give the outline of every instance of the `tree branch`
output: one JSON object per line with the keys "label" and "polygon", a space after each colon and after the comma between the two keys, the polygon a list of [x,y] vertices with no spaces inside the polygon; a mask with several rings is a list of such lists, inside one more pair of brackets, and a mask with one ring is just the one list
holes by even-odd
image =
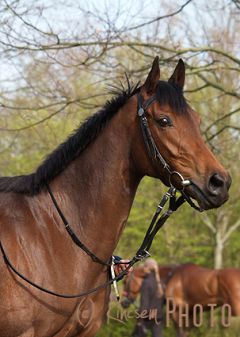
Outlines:
{"label": "tree branch", "polygon": [[123,31],[126,32],[134,30],[145,26],[149,25],[153,23],[161,20],[164,19],[172,17],[178,14],[183,11],[183,9],[193,0],[188,0],[177,10],[169,14],[163,15],[164,16],[159,16],[151,20],[135,26],[130,27],[127,29]]}
{"label": "tree branch", "polygon": [[237,108],[230,112],[218,118],[213,122],[204,130],[204,134],[208,132],[211,128],[221,121],[222,121],[227,118],[231,116],[240,111],[240,107]]}
{"label": "tree branch", "polygon": [[204,223],[212,232],[213,233],[215,234],[216,232],[216,228],[215,228],[207,214],[203,213],[201,216]]}
{"label": "tree branch", "polygon": [[230,227],[226,233],[223,238],[223,243],[224,243],[229,239],[230,235],[240,227],[240,220],[238,220],[235,224]]}
{"label": "tree branch", "polygon": [[235,130],[240,131],[240,127],[236,126],[228,125],[223,126],[220,130],[219,130],[215,133],[211,135],[211,136],[207,138],[207,141],[210,142],[213,138],[217,136],[225,130],[227,129],[231,129]]}

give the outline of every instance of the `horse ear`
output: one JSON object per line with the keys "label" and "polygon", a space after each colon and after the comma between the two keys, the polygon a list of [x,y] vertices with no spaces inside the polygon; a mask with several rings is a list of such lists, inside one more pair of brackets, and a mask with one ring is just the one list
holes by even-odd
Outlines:
{"label": "horse ear", "polygon": [[143,88],[147,94],[153,94],[156,90],[157,85],[160,78],[159,58],[158,56],[157,56],[156,56],[152,64],[152,68],[151,69],[143,86]]}
{"label": "horse ear", "polygon": [[182,59],[179,59],[178,63],[172,75],[169,79],[168,82],[174,84],[176,84],[182,88],[180,89],[183,89],[185,80],[185,65]]}

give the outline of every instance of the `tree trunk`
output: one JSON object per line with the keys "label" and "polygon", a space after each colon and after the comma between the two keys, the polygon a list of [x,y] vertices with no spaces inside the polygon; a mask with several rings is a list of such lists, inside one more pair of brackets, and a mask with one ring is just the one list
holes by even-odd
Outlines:
{"label": "tree trunk", "polygon": [[221,233],[217,231],[216,236],[215,257],[214,255],[214,268],[216,269],[220,269],[222,268],[223,260],[223,250],[224,246],[223,241],[221,235]]}

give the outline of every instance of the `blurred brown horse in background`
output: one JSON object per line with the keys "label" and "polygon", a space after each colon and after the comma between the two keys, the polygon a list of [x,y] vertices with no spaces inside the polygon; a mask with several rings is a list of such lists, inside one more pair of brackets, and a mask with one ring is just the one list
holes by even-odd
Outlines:
{"label": "blurred brown horse in background", "polygon": [[[123,281],[123,288],[121,305],[125,308],[129,307],[129,306],[135,302],[140,292],[142,283],[144,278],[146,274],[145,274],[143,266],[138,266],[140,267],[136,267],[130,272],[128,274]],[[169,281],[178,265],[159,265],[159,274],[161,283],[165,294],[166,287],[168,282]]]}
{"label": "blurred brown horse in background", "polygon": [[[159,265],[159,273],[161,281],[163,285],[164,292],[168,313],[165,314],[172,319],[174,323],[178,337],[182,337],[186,336],[189,330],[193,325],[193,314],[194,306],[200,305],[203,311],[207,311],[212,310],[227,303],[231,308],[231,312],[232,316],[240,316],[240,269],[223,269],[217,270],[206,268],[193,264],[183,264],[185,265],[167,266],[163,266]],[[137,267],[131,272],[124,281],[124,285],[122,305],[125,308],[135,301],[140,291],[142,282],[145,275],[142,267]]]}
{"label": "blurred brown horse in background", "polygon": [[[228,198],[228,192],[231,182],[229,174],[209,150],[200,135],[199,126],[200,120],[197,114],[184,99],[183,90],[185,75],[184,63],[180,60],[169,81],[160,81],[159,59],[155,58],[145,83],[141,87],[128,88],[110,101],[98,112],[91,117],[64,143],[59,146],[32,174],[14,177],[0,177],[0,211],[1,243],[14,267],[29,279],[38,284],[55,292],[69,294],[83,293],[109,280],[108,269],[104,263],[96,263],[92,256],[97,255],[99,261],[109,262],[128,218],[137,188],[142,178],[146,175],[157,178],[169,186],[169,173],[156,157],[151,158],[145,146],[140,115],[145,114],[144,123],[148,122],[151,138],[148,137],[150,148],[154,143],[171,170],[190,182],[185,189],[185,194],[196,199],[202,210],[221,206]],[[94,336],[100,326],[107,311],[110,287],[106,287],[90,295],[74,299],[55,297],[31,286],[13,273],[2,258],[0,264],[0,337],[51,337]],[[88,248],[88,253],[76,246],[67,233],[68,224],[72,226],[77,235]],[[50,187],[56,202],[67,220],[66,228],[47,187]]]}
{"label": "blurred brown horse in background", "polygon": [[227,303],[231,308],[231,316],[240,316],[240,269],[222,269],[218,270],[206,268],[193,264],[188,264],[176,267],[172,276],[168,282],[165,293],[166,300],[170,303],[171,311],[173,311],[172,317],[174,321],[177,331],[177,337],[185,337],[188,329],[184,326],[186,322],[185,317],[181,317],[181,313],[189,313],[189,327],[193,326],[193,315],[194,305],[196,311],[196,305],[200,305],[203,311],[208,311]]}

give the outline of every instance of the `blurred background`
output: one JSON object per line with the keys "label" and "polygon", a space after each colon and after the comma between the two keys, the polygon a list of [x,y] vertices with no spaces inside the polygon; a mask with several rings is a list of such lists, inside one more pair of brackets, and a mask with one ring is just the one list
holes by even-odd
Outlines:
{"label": "blurred background", "polygon": [[[186,64],[186,77],[185,96],[202,117],[201,130],[208,145],[229,170],[233,179],[229,202],[218,210],[199,214],[186,205],[168,221],[155,240],[151,252],[153,257],[161,264],[174,264],[191,262],[212,268],[240,267],[239,177],[240,147],[240,0],[176,0],[143,0],[89,1],[57,0],[0,0],[0,131],[0,175],[17,175],[31,172],[37,167],[44,157],[77,128],[86,117],[95,112],[111,97],[109,93],[112,86],[120,87],[126,85],[126,73],[132,83],[143,82],[155,56],[160,56],[161,78],[168,79],[180,57]],[[137,193],[128,223],[117,248],[116,254],[128,259],[135,253],[164,189],[156,179],[144,178]],[[133,320],[124,325],[111,320],[97,336],[129,336]],[[239,330],[229,329],[208,331],[207,325],[193,332],[191,336],[240,336]],[[175,336],[170,327],[166,332],[166,336]]]}

